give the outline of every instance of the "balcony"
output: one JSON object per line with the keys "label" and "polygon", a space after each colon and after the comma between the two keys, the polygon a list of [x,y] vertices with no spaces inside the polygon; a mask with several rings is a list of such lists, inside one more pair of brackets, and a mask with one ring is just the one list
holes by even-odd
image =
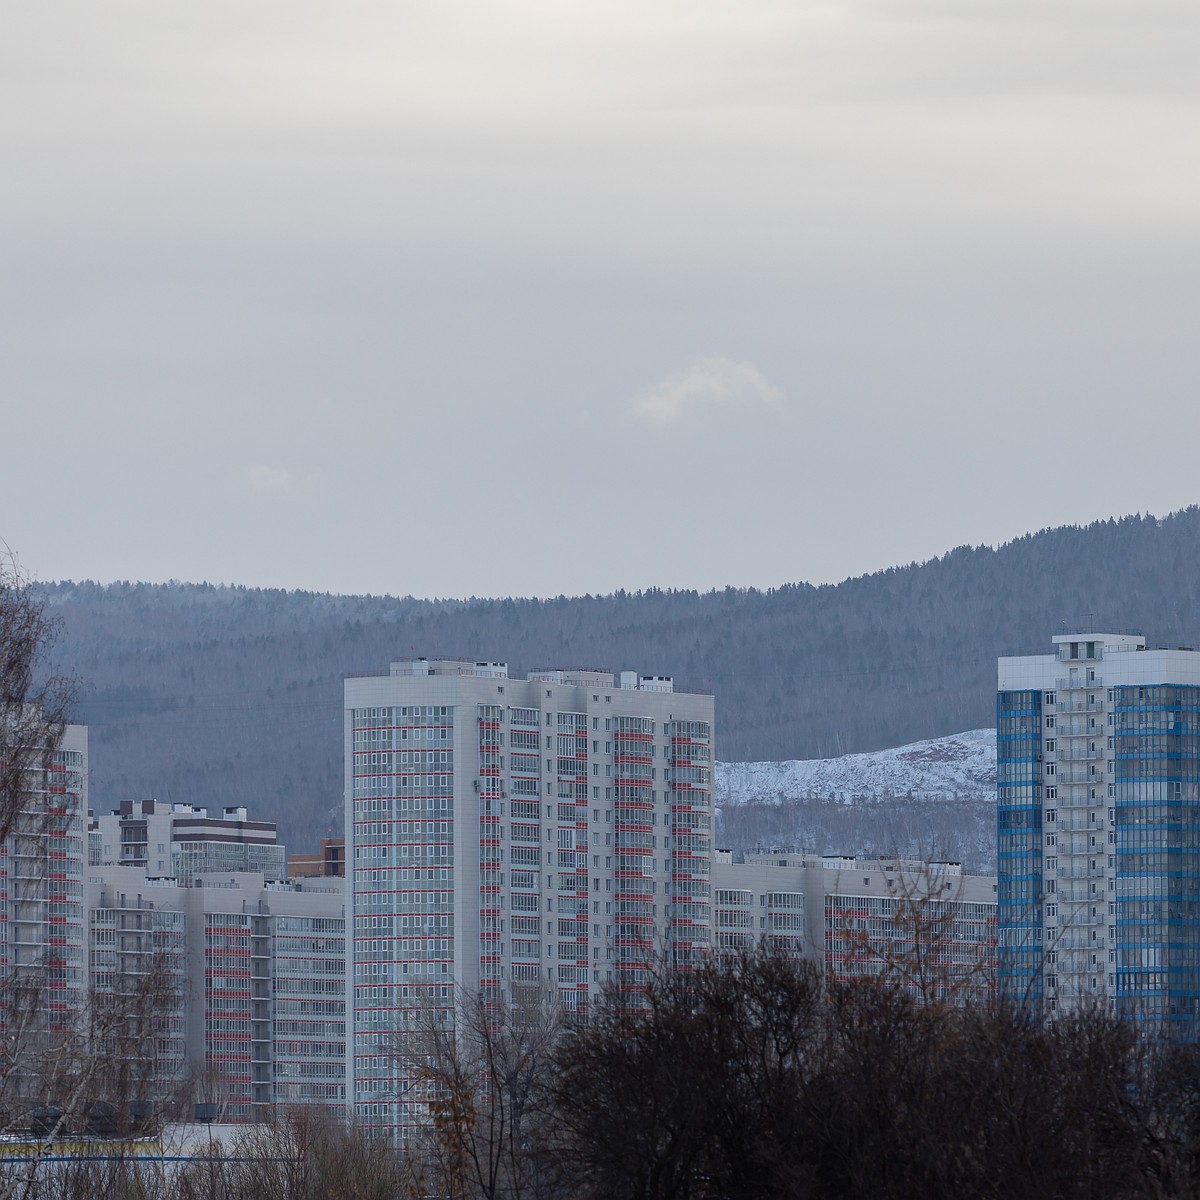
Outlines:
{"label": "balcony", "polygon": [[[1062,929],[1081,928],[1088,928],[1105,924],[1108,917],[1099,913],[1093,915],[1087,907],[1081,912],[1065,913],[1060,916],[1060,925]],[[1096,907],[1100,905],[1093,903]]]}
{"label": "balcony", "polygon": [[1073,748],[1060,750],[1057,755],[1057,762],[1082,761],[1094,761],[1103,758],[1104,750],[1098,748],[1094,749],[1088,748]]}
{"label": "balcony", "polygon": [[1069,818],[1060,818],[1057,825],[1059,832],[1086,831],[1095,832],[1106,828],[1106,822],[1104,818],[1100,817],[1085,818],[1081,816],[1073,816]]}

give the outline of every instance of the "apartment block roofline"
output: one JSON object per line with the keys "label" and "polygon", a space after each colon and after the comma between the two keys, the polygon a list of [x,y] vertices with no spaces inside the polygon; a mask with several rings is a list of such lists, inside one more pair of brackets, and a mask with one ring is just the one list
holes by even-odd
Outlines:
{"label": "apartment block roofline", "polygon": [[[594,667],[538,667],[530,669],[527,677],[510,676],[507,662],[451,658],[430,658],[418,657],[391,661],[388,675],[395,678],[464,677],[556,684],[567,686],[592,687],[602,690],[633,690],[647,692],[672,693],[675,689],[673,675],[627,670],[616,672]],[[376,672],[346,674],[345,679],[370,679],[379,677]],[[702,689],[688,688],[690,694],[705,695],[712,694]]]}

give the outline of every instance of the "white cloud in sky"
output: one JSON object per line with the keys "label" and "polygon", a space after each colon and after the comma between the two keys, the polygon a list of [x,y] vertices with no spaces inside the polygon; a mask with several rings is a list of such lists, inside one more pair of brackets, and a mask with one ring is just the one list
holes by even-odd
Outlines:
{"label": "white cloud in sky", "polygon": [[243,475],[244,482],[250,490],[263,494],[282,494],[292,491],[296,482],[295,476],[287,468],[264,464],[252,464],[244,468]]}
{"label": "white cloud in sky", "polygon": [[783,396],[754,365],[721,356],[710,356],[695,361],[683,369],[670,374],[636,396],[633,403],[635,413],[648,421],[664,425],[680,421],[703,409],[728,409],[779,408]]}

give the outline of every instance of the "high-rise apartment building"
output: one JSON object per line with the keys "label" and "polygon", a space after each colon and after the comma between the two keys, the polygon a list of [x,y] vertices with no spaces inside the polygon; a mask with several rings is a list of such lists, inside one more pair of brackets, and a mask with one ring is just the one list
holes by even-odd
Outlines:
{"label": "high-rise apartment building", "polygon": [[1150,649],[1142,636],[1079,633],[1054,637],[1054,654],[998,660],[997,734],[1000,978],[1010,998],[1051,1015],[1100,1004],[1172,1037],[1195,1039],[1200,1029],[1200,654],[1188,648]]}
{"label": "high-rise apartment building", "polygon": [[679,964],[695,960],[711,946],[713,699],[706,695],[677,693],[669,677],[585,670],[533,671],[526,680],[510,677],[505,664],[418,660],[393,663],[387,675],[345,681],[345,764],[347,885],[353,922],[347,1004],[352,1016],[351,1086],[355,1116],[364,1123],[397,1131],[424,1119],[424,1107],[405,1098],[409,1083],[395,1050],[397,1031],[433,1019],[452,1019],[456,989],[496,1003],[525,987],[552,989],[568,1013],[586,1013],[590,1000],[605,983],[636,991],[648,956],[664,948]]}

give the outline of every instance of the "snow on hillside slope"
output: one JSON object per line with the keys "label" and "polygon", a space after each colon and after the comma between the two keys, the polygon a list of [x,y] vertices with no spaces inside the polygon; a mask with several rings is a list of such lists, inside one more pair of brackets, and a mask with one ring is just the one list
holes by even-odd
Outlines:
{"label": "snow on hillside slope", "polygon": [[715,774],[715,797],[717,804],[736,805],[757,801],[773,802],[806,798],[835,799],[843,803],[910,796],[930,800],[993,800],[996,777],[995,729],[980,729],[871,753],[846,755],[838,758],[773,762],[717,762]]}

